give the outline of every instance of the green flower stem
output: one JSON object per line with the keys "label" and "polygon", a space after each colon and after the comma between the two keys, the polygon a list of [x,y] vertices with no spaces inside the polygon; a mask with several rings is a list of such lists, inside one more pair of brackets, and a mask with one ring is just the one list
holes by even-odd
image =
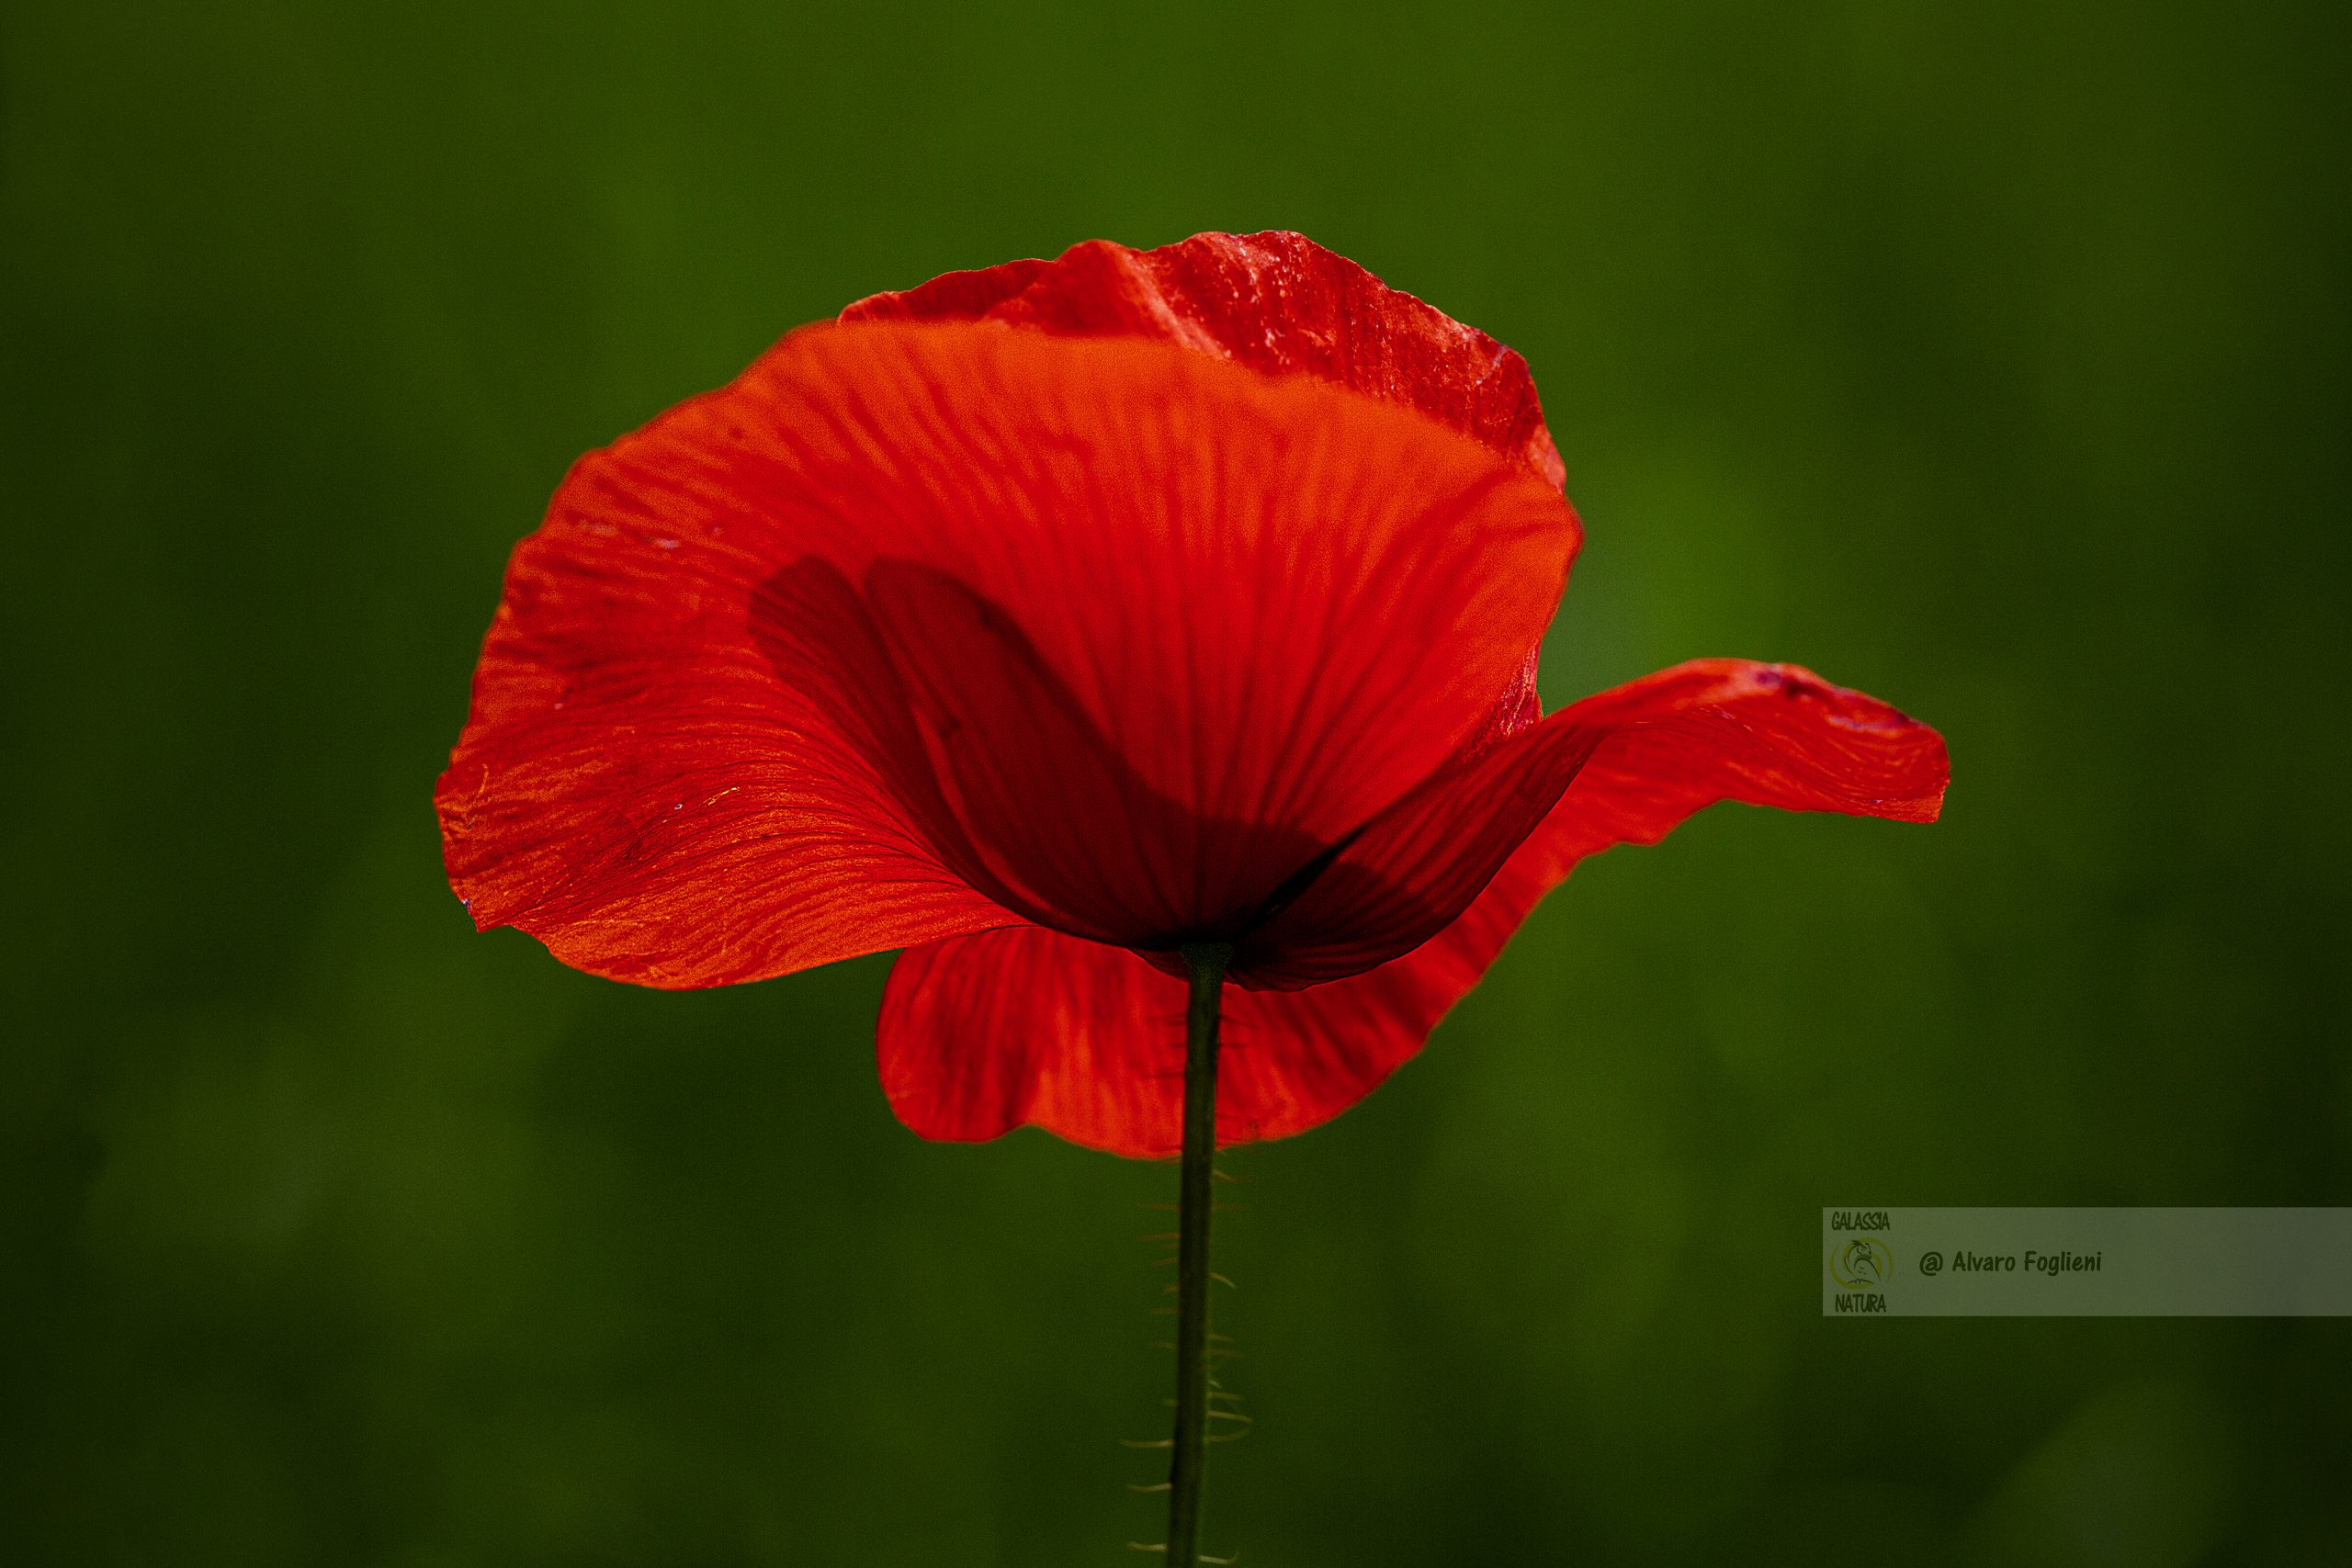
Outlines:
{"label": "green flower stem", "polygon": [[1190,976],[1180,1179],[1175,1419],[1170,1479],[1170,1519],[1165,1551],[1168,1563],[1192,1568],[1199,1555],[1199,1522],[1206,1463],[1208,1434],[1210,1238],[1213,1201],[1218,1031],[1222,991],[1232,952],[1229,944],[1189,944],[1181,951]]}

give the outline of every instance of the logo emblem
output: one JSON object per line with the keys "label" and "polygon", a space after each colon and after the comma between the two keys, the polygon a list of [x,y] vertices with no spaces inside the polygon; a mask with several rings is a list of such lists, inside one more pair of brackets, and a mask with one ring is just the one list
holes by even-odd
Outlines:
{"label": "logo emblem", "polygon": [[1841,1286],[1849,1290],[1875,1290],[1883,1286],[1894,1275],[1894,1264],[1892,1253],[1883,1241],[1869,1236],[1858,1236],[1842,1243],[1831,1255],[1829,1262],[1831,1276]]}

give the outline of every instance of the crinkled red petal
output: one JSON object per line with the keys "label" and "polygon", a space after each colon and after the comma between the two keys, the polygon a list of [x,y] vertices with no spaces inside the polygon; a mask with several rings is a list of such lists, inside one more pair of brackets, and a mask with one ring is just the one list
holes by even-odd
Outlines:
{"label": "crinkled red petal", "polygon": [[1053,261],[1023,260],[977,271],[950,273],[912,289],[874,295],[847,308],[842,320],[990,321],[1066,333],[1137,336],[1173,342],[1272,373],[1306,372],[1430,415],[1532,468],[1557,489],[1565,472],[1543,417],[1532,378],[1521,355],[1295,232],[1205,233],[1148,251],[1095,240],[1076,245]]}
{"label": "crinkled red petal", "polygon": [[[1926,822],[1938,815],[1949,771],[1939,735],[1868,695],[1835,687],[1799,668],[1713,660],[1677,667],[1576,704],[1496,750],[1548,777],[1575,761],[1558,800],[1456,917],[1419,946],[1360,974],[1296,990],[1227,988],[1228,1051],[1220,1084],[1219,1140],[1228,1144],[1297,1133],[1339,1114],[1416,1052],[1437,1021],[1476,983],[1535,903],[1584,856],[1616,843],[1654,843],[1696,810],[1718,800]],[[902,954],[887,988],[878,1044],[882,1077],[895,1110],[913,1130],[933,1138],[980,1139],[1031,1123],[1087,1145],[1143,1156],[1175,1148],[1180,1122],[1184,984],[1135,954],[1034,929],[1015,929],[934,942]],[[1443,859],[1442,834],[1399,828],[1390,840]]]}
{"label": "crinkled red petal", "polygon": [[796,333],[737,381],[581,462],[515,560],[478,674],[475,708],[438,795],[451,878],[481,924],[519,924],[580,968],[658,985],[718,985],[1023,919],[1133,947],[1248,921],[1300,866],[1406,794],[1487,729],[1557,597],[1577,535],[1572,513],[1544,483],[1433,422],[1301,375],[1272,380],[1168,344],[951,325],[863,324]]}

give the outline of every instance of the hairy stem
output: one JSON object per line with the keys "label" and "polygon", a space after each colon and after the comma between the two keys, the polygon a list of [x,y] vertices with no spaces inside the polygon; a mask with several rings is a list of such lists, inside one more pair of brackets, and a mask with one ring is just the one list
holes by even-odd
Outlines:
{"label": "hairy stem", "polygon": [[1192,1568],[1199,1555],[1199,1523],[1207,1453],[1209,1392],[1209,1297],[1218,1034],[1221,996],[1232,948],[1225,944],[1190,944],[1182,951],[1190,976],[1179,1207],[1177,1379],[1166,1562]]}

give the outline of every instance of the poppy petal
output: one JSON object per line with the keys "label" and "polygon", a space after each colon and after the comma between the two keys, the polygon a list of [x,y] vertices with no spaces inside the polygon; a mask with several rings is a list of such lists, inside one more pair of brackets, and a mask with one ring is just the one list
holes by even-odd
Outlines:
{"label": "poppy petal", "polygon": [[842,320],[993,321],[1069,334],[1137,336],[1172,342],[1273,373],[1305,372],[1430,415],[1535,470],[1556,489],[1565,478],[1559,454],[1544,424],[1532,374],[1521,355],[1408,294],[1389,288],[1364,268],[1293,231],[1243,235],[1210,232],[1148,251],[1098,240],[1078,243],[1054,261],[1023,260],[977,271],[949,273],[912,289],[877,294],[846,308]]}
{"label": "poppy petal", "polygon": [[[887,983],[876,1035],[881,1082],[897,1116],[920,1136],[946,1141],[986,1141],[1023,1125],[1036,1125],[1080,1145],[1140,1158],[1169,1155],[1180,1146],[1187,986],[1136,953],[1032,926],[934,942],[899,953]],[[1319,1124],[1360,1099],[1414,1051],[1456,992],[1436,1001],[1444,981],[1393,964],[1348,982],[1290,993],[1227,987],[1221,1037],[1217,1139],[1223,1146],[1288,1135]],[[1416,1032],[1402,1021],[1427,1015]]]}
{"label": "poppy petal", "polygon": [[[1439,773],[1364,827],[1303,894],[1243,942],[1233,970],[1241,984],[1286,989],[1347,977],[1409,952],[1460,915],[1542,822],[1537,849],[1559,862],[1555,880],[1583,854],[1618,841],[1653,842],[1699,807],[1723,797],[1780,807],[1931,819],[1948,774],[1939,737],[1871,698],[1838,689],[1799,668],[1713,660],[1690,663],[1580,702],[1512,733]],[[1565,793],[1575,800],[1550,820]]]}
{"label": "poppy petal", "polygon": [[1603,731],[1607,736],[1526,848],[1543,857],[1556,879],[1585,855],[1617,843],[1654,844],[1693,812],[1718,800],[1927,823],[1939,817],[1951,770],[1944,742],[1938,731],[1865,693],[1838,687],[1800,666],[1718,659],[1691,660],[1583,699],[1552,716]]}
{"label": "poppy petal", "polygon": [[1353,835],[1299,894],[1240,940],[1231,972],[1237,982],[1254,988],[1295,989],[1363,973],[1414,949],[1460,916],[1545,817],[1606,735],[1566,711],[1525,728],[1441,771]]}
{"label": "poppy petal", "polygon": [[[1580,735],[1585,750],[1559,798],[1458,916],[1418,947],[1359,974],[1300,989],[1227,988],[1227,1041],[1219,1099],[1219,1141],[1229,1144],[1302,1132],[1346,1110],[1418,1051],[1432,1027],[1477,981],[1537,901],[1585,856],[1616,843],[1655,843],[1694,811],[1718,800],[1926,822],[1938,815],[1949,770],[1942,741],[1933,729],[1864,694],[1833,686],[1800,668],[1707,660],[1674,668],[1575,704],[1496,750],[1542,773],[1577,748],[1528,737]],[[1016,929],[937,942],[901,955],[886,992],[879,1042],[884,1083],[901,1119],[923,1136],[978,1140],[1028,1122],[1088,1145],[1132,1155],[1163,1154],[1176,1145],[1185,985],[1137,955],[1041,931]]]}
{"label": "poppy petal", "polygon": [[615,528],[588,538],[604,546],[558,553],[537,537],[518,549],[476,677],[472,715],[435,792],[449,878],[481,930],[513,923],[535,934],[566,964],[612,978],[672,989],[733,983],[1005,922],[1008,913],[948,870],[857,734],[778,680],[749,642],[709,634],[708,615],[681,606],[638,554],[662,547]]}
{"label": "poppy petal", "polygon": [[1430,421],[1301,375],[1274,380],[1169,345],[958,326],[871,324],[796,333],[728,389],[686,404],[574,468],[541,530],[518,548],[478,677],[475,710],[439,793],[452,879],[481,924],[521,924],[581,968],[662,985],[721,984],[1023,918],[1139,947],[1246,917],[1297,866],[1408,790],[1489,723],[1556,599],[1577,534],[1572,512],[1537,479]]}

